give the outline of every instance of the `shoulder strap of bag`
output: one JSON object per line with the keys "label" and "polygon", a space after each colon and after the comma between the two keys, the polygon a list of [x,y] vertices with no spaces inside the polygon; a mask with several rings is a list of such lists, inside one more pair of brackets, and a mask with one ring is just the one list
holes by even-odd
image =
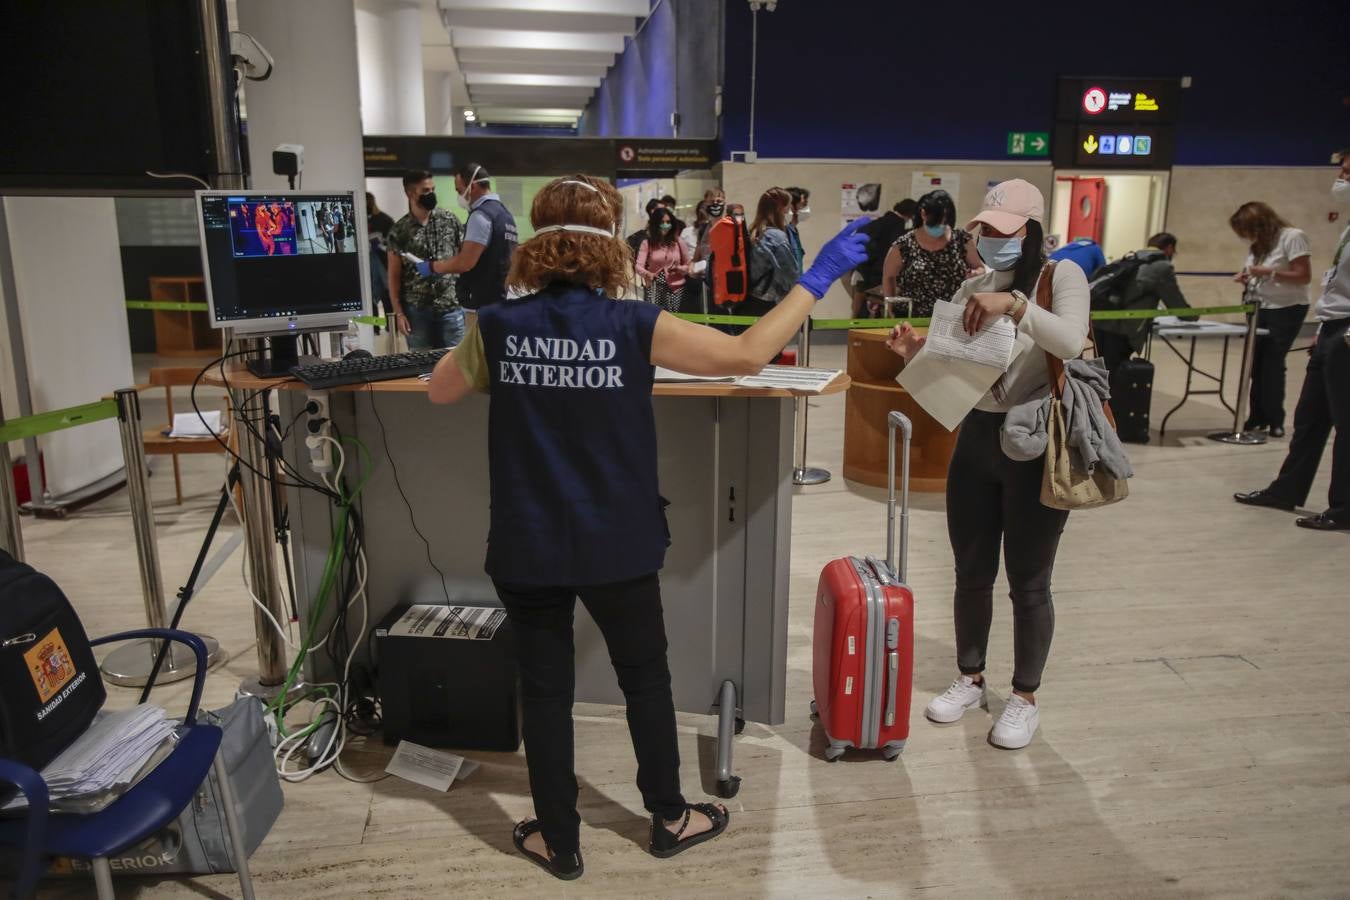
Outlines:
{"label": "shoulder strap of bag", "polygon": [[[1044,269],[1038,284],[1036,294],[1036,304],[1047,311],[1052,311],[1053,287],[1053,277],[1056,263],[1050,260]],[[1049,373],[1052,396],[1057,399],[1062,399],[1066,378],[1064,362],[1046,350],[1045,354]],[[1103,405],[1104,415],[1113,429],[1117,427],[1113,411],[1107,400]],[[1095,356],[1100,356],[1090,318],[1088,324],[1088,339]]]}

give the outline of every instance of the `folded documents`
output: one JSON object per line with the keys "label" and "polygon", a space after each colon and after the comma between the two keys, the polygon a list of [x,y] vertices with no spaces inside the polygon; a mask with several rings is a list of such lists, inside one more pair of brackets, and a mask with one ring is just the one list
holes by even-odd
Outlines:
{"label": "folded documents", "polygon": [[403,739],[385,768],[386,773],[436,791],[446,792],[456,780],[462,781],[479,768],[478,763],[444,751],[426,747]]}
{"label": "folded documents", "polygon": [[222,418],[222,412],[216,411],[203,411],[199,416],[197,412],[175,414],[169,436],[177,438],[182,437],[209,437],[223,433]]}
{"label": "folded documents", "polygon": [[742,376],[734,381],[737,385],[743,387],[750,387],[784,389],[813,394],[819,394],[841,374],[841,370],[792,366],[768,365],[755,375]]}
{"label": "folded documents", "polygon": [[927,343],[902,369],[896,380],[925,411],[949,431],[953,431],[1003,373],[998,368],[971,361],[947,358],[931,352]]}
{"label": "folded documents", "polygon": [[966,332],[963,320],[965,306],[939,300],[935,304],[928,331],[925,348],[928,352],[945,358],[975,363],[1006,372],[1015,354],[1017,327],[1011,319],[1005,316],[999,316],[988,322],[973,335]]}
{"label": "folded documents", "polygon": [[[86,811],[108,805],[144,774],[154,767],[146,761],[157,762],[162,750],[171,742],[178,723],[169,719],[161,707],[144,704],[123,710],[99,712],[88,729],[42,770],[41,775],[48,786],[51,808]],[[4,805],[5,810],[27,807],[26,799],[20,794]]]}

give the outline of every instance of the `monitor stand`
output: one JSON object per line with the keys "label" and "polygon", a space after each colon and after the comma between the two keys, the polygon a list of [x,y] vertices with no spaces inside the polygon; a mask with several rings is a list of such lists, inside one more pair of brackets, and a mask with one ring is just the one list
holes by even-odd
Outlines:
{"label": "monitor stand", "polygon": [[258,378],[279,378],[290,377],[292,368],[299,364],[298,336],[290,335],[267,337],[268,356],[250,359],[247,364],[248,370]]}

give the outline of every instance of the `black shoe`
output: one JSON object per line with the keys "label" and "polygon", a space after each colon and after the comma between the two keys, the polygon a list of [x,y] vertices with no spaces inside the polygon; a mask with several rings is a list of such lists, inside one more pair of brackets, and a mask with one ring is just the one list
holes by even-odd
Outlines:
{"label": "black shoe", "polygon": [[1267,490],[1263,489],[1246,493],[1234,493],[1234,499],[1241,504],[1272,508],[1290,512],[1295,508],[1295,504],[1276,497]]}
{"label": "black shoe", "polygon": [[1328,531],[1343,530],[1350,530],[1350,521],[1343,522],[1331,518],[1324,512],[1313,516],[1297,518],[1295,524],[1301,527],[1316,530]]}
{"label": "black shoe", "polygon": [[548,857],[527,849],[524,843],[526,838],[539,831],[542,825],[536,820],[526,820],[517,824],[513,831],[513,842],[516,847],[526,858],[558,879],[571,881],[578,878],[584,873],[584,865],[580,852],[554,854],[550,849]]}
{"label": "black shoe", "polygon": [[[729,824],[729,813],[722,804],[697,803],[686,805],[679,831],[672,833],[665,825],[662,816],[658,813],[653,815],[649,849],[650,853],[659,858],[669,858],[691,847],[712,839],[723,833]],[[683,836],[690,822],[691,811],[700,812],[711,821],[711,830],[687,837]]]}
{"label": "black shoe", "polygon": [[1284,428],[1281,426],[1272,426],[1269,430],[1269,435],[1274,438],[1280,438],[1284,437],[1286,433]]}

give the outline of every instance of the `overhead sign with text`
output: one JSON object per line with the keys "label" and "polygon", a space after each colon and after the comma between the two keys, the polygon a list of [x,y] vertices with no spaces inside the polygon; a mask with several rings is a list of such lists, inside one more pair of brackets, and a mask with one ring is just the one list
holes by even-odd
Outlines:
{"label": "overhead sign with text", "polygon": [[1054,141],[1054,164],[1060,167],[1123,168],[1169,168],[1173,157],[1173,129],[1180,116],[1181,90],[1180,79],[1077,76],[1059,78]]}

